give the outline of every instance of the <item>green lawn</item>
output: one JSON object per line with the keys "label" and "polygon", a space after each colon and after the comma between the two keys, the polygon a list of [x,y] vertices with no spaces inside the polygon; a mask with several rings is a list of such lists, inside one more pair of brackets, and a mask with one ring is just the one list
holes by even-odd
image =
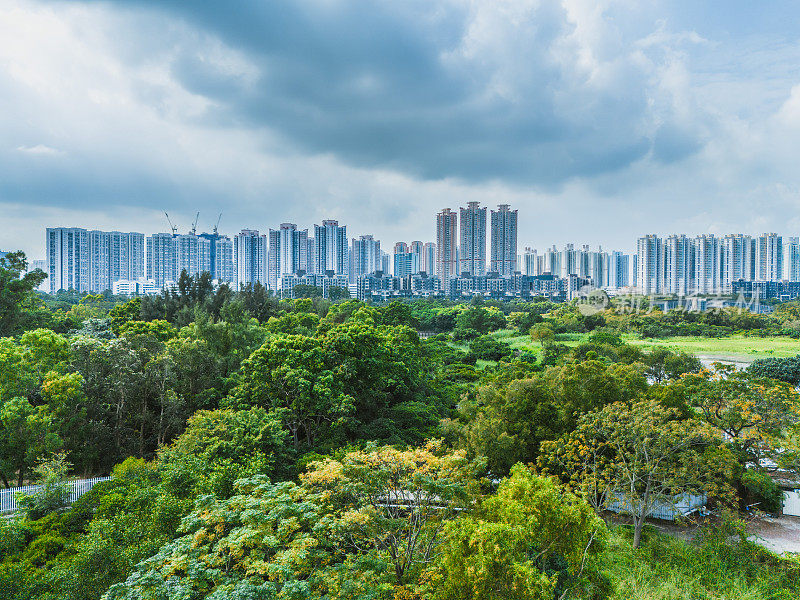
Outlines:
{"label": "green lawn", "polygon": [[688,352],[699,356],[738,359],[749,361],[760,358],[773,357],[789,357],[800,353],[800,341],[785,337],[771,337],[761,338],[736,335],[724,338],[688,337],[675,337],[660,339],[642,339],[632,334],[625,334],[624,338],[627,343],[649,350],[658,347],[666,347],[672,350]]}
{"label": "green lawn", "polygon": [[[687,337],[674,337],[659,339],[642,339],[636,334],[626,334],[622,337],[626,342],[646,350],[651,350],[656,347],[666,347],[675,351],[682,351],[708,358],[726,358],[748,362],[758,358],[773,357],[789,357],[800,353],[800,340],[784,337],[768,337],[764,338],[736,335],[725,338]],[[516,330],[506,329],[494,332],[492,335],[510,344],[513,349],[526,349],[536,353],[540,350],[539,344],[532,342],[527,335],[520,335]],[[569,346],[575,346],[586,338],[588,334],[558,334],[554,341]]]}

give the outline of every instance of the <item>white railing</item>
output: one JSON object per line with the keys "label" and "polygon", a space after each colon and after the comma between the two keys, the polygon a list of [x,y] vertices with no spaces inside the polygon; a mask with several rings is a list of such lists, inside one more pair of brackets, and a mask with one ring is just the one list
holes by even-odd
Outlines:
{"label": "white railing", "polygon": [[[19,487],[0,490],[0,513],[8,513],[15,512],[18,508],[17,500],[19,495],[34,493],[42,487],[38,485],[28,485]],[[109,477],[97,477],[93,478],[72,481],[67,483],[69,491],[67,500],[67,504],[73,503],[84,494],[91,490],[95,484],[111,479]]]}

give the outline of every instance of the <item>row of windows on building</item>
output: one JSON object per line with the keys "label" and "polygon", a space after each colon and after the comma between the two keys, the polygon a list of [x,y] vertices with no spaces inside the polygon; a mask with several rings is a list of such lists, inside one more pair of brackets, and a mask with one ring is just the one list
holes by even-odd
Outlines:
{"label": "row of windows on building", "polygon": [[691,237],[684,235],[671,235],[665,238],[653,234],[638,238],[635,277],[637,289],[645,295],[656,294],[677,294],[681,295],[733,293],[736,282],[776,282],[784,280],[792,282],[800,281],[800,240],[796,237],[789,238],[789,243],[784,246],[783,237],[775,233],[766,233],[756,237],[743,234],[732,234],[721,237],[708,234]]}

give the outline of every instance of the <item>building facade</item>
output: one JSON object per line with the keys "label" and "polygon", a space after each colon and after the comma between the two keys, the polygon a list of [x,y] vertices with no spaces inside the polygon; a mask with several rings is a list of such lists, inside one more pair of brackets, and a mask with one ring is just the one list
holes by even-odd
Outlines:
{"label": "building facade", "polygon": [[478,202],[469,202],[467,207],[460,208],[460,234],[458,275],[481,276],[486,274],[486,217],[487,209],[480,207]]}
{"label": "building facade", "polygon": [[499,205],[497,210],[491,210],[491,234],[490,271],[498,273],[503,277],[509,277],[518,270],[517,261],[517,250],[518,210],[510,210],[510,205]]}

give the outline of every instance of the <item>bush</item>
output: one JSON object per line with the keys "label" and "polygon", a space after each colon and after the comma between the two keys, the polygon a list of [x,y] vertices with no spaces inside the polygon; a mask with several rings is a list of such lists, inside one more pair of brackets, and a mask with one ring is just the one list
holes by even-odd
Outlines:
{"label": "bush", "polygon": [[749,505],[756,504],[758,509],[768,513],[775,514],[780,513],[782,509],[783,495],[782,491],[769,475],[749,468],[741,477],[741,482],[742,486],[747,492],[748,496],[744,501]]}
{"label": "bush", "polygon": [[19,496],[18,504],[21,509],[26,512],[28,519],[33,520],[39,519],[50,513],[65,507],[68,501],[69,489],[66,478],[70,465],[66,460],[64,453],[57,453],[50,459],[43,462],[34,469],[41,487],[32,494]]}
{"label": "bush", "polygon": [[490,336],[486,335],[474,339],[470,344],[470,353],[478,359],[493,361],[498,361],[511,355],[511,348],[509,344],[498,340]]}

